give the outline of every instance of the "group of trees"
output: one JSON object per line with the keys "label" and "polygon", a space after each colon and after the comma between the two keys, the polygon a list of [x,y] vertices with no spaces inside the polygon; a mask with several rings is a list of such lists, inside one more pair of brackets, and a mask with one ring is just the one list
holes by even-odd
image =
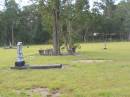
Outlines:
{"label": "group of trees", "polygon": [[8,45],[10,44],[15,45],[17,41],[22,41],[26,44],[27,42],[28,44],[35,43],[41,43],[46,42],[48,41],[50,37],[50,33],[48,33],[48,32],[42,24],[42,18],[40,14],[39,15],[38,7],[35,6],[37,5],[31,4],[33,5],[26,6],[22,8],[20,8],[18,4],[14,1],[16,0],[5,0],[5,9],[0,12],[0,44],[3,45]]}
{"label": "group of trees", "polygon": [[[123,40],[127,40],[130,39],[130,33],[129,35],[130,29],[130,1],[125,0],[120,2],[121,3],[115,4],[115,0],[100,0],[100,2],[95,2],[93,7],[90,10],[89,0],[29,0],[33,2],[31,5],[25,6],[21,9],[18,4],[13,0],[5,0],[5,6],[4,10],[0,11],[0,43],[1,45],[10,44],[14,45],[17,41],[22,41],[25,43],[29,44],[36,43],[40,43],[53,42],[53,46],[56,54],[60,54],[60,47],[63,43],[67,49],[73,48],[75,42],[82,42],[91,41],[92,39],[101,40],[103,38],[119,40],[119,39]],[[94,38],[93,33],[97,33],[95,37]]]}

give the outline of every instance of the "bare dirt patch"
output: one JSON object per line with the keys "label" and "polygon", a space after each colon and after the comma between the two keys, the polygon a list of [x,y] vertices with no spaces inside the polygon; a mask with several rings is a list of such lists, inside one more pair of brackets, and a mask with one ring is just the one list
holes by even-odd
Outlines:
{"label": "bare dirt patch", "polygon": [[95,60],[86,59],[83,59],[79,60],[75,60],[72,62],[77,63],[100,63],[107,62],[111,62],[113,60],[97,60],[93,59]]}
{"label": "bare dirt patch", "polygon": [[[31,89],[24,92],[29,96],[27,97],[33,97],[33,95],[39,95],[41,97],[60,97],[60,90],[58,89],[50,90],[47,88],[35,88]],[[17,94],[21,94],[23,91],[22,92],[19,90],[16,91]]]}

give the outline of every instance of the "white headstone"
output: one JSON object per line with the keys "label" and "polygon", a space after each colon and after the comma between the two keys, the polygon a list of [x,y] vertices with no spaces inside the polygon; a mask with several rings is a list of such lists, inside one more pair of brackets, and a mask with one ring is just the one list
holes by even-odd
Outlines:
{"label": "white headstone", "polygon": [[17,45],[17,62],[21,62],[24,61],[22,48],[22,42],[18,42]]}

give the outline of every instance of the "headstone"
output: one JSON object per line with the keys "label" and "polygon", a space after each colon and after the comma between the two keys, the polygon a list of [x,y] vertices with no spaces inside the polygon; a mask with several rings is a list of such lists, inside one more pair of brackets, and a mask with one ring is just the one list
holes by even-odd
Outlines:
{"label": "headstone", "polygon": [[22,45],[23,47],[22,42],[18,42],[17,45],[17,58],[15,64],[16,67],[20,67],[25,66],[25,62],[23,56]]}

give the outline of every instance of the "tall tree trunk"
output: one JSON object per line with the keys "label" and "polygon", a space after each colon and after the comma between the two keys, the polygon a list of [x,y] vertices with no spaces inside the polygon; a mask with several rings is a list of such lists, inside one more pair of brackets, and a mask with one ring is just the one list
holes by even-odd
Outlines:
{"label": "tall tree trunk", "polygon": [[68,46],[69,44],[69,49],[71,49],[73,44],[72,43],[72,39],[71,32],[72,34],[71,27],[71,23],[69,19],[68,24],[68,29],[69,37],[68,35],[69,39],[69,43]]}
{"label": "tall tree trunk", "polygon": [[11,44],[13,47],[14,45],[14,24],[12,22],[11,32],[12,34],[11,37],[12,35],[11,39],[12,37]]}
{"label": "tall tree trunk", "polygon": [[59,41],[60,27],[60,0],[54,0],[54,4],[53,2],[54,6],[53,11],[53,43],[54,53],[55,55],[59,55],[60,53],[60,45]]}

